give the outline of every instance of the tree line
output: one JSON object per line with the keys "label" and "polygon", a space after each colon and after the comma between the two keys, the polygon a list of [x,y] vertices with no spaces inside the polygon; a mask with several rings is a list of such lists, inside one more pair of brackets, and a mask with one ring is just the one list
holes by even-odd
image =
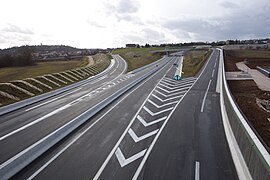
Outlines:
{"label": "tree line", "polygon": [[0,68],[5,67],[9,67],[24,66],[33,65],[34,63],[32,59],[32,50],[30,47],[26,46],[23,46],[19,48],[18,49],[16,52],[7,51],[7,52],[4,51],[0,53]]}

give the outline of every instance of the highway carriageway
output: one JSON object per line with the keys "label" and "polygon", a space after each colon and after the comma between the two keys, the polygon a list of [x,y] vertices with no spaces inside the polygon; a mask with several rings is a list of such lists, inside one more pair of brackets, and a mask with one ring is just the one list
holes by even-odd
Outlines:
{"label": "highway carriageway", "polygon": [[[127,65],[125,61],[121,57],[114,55],[115,62],[111,70],[101,77],[82,86],[60,95],[53,97],[32,105],[25,107],[4,115],[0,116],[0,147],[1,145],[0,158],[1,164],[0,166],[1,170],[9,163],[19,156],[22,156],[22,153],[46,136],[59,129],[97,104],[111,95],[122,87],[132,82],[145,74],[152,69],[156,69],[160,67],[153,66],[149,66],[149,68],[133,73],[126,73]],[[162,63],[166,61],[166,59],[162,59],[162,61],[158,61],[158,63]]]}
{"label": "highway carriageway", "polygon": [[[163,60],[168,62],[143,81],[131,89],[84,124],[73,133],[52,148],[23,170],[13,178],[26,179],[111,179],[194,179],[238,179],[237,174],[231,156],[223,128],[219,103],[219,95],[216,91],[219,51],[215,50],[204,67],[198,75],[178,81],[172,79],[176,69],[173,65],[181,57],[169,57]],[[137,74],[149,73],[149,69],[145,69]]]}

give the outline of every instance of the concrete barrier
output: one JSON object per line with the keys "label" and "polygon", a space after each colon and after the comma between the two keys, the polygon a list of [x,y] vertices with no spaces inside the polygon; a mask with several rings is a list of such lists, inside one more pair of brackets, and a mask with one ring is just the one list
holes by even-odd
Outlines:
{"label": "concrete barrier", "polygon": [[19,109],[27,106],[41,101],[49,98],[60,94],[74,89],[85,84],[97,79],[109,70],[109,69],[113,67],[110,65],[108,68],[99,74],[95,76],[93,76],[89,78],[78,82],[64,87],[56,90],[39,95],[34,97],[17,102],[0,108],[0,116],[8,113]]}
{"label": "concrete barrier", "polygon": [[[221,87],[221,92],[220,96],[221,102],[221,109],[224,109],[225,116],[222,114],[223,118],[227,118],[229,122],[229,129],[231,129],[234,137],[237,143],[236,146],[238,147],[230,147],[231,151],[239,148],[240,152],[239,159],[243,159],[244,163],[244,168],[247,167],[248,172],[244,170],[239,170],[237,166],[236,168],[240,179],[247,179],[250,175],[246,173],[250,173],[251,178],[257,180],[270,180],[270,157],[269,153],[256,134],[247,122],[244,116],[240,110],[235,102],[233,97],[230,91],[226,80],[225,73],[224,64],[222,64]],[[220,50],[220,63],[224,63],[223,50]],[[245,173],[244,175],[239,174],[239,172]],[[227,134],[226,134],[228,141],[230,141],[228,138]],[[226,124],[223,125],[226,126]]]}
{"label": "concrete barrier", "polygon": [[256,69],[263,74],[268,77],[270,77],[270,72],[265,69],[258,66],[256,66]]}
{"label": "concrete barrier", "polygon": [[105,99],[88,110],[53,132],[43,138],[30,146],[5,162],[0,165],[0,179],[8,179],[17,173],[49,149],[68,135],[73,131],[92,117],[101,110],[123,94],[136,85],[156,72],[162,67],[166,65],[165,61],[160,68],[156,68],[150,71],[139,78],[128,84],[117,91]]}

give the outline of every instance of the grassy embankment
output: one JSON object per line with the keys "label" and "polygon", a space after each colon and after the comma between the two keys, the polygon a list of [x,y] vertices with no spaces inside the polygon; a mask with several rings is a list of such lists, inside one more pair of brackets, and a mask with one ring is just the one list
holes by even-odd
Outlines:
{"label": "grassy embankment", "polygon": [[30,78],[47,74],[60,72],[63,71],[77,68],[86,66],[88,64],[88,60],[85,56],[85,58],[79,60],[65,61],[56,61],[42,62],[38,62],[34,65],[32,66],[16,67],[0,68],[0,83],[3,82],[8,82],[13,80],[17,80],[26,78]]}
{"label": "grassy embankment", "polygon": [[[53,61],[36,63],[36,65],[32,66],[19,67],[9,68],[0,68],[0,82],[10,82],[15,85],[24,89],[35,95],[41,94],[42,92],[36,90],[22,83],[16,82],[12,82],[14,80],[21,80],[25,78],[34,78],[48,85],[54,89],[50,89],[31,80],[25,80],[29,83],[41,89],[43,93],[60,88],[65,86],[76,82],[80,80],[80,78],[75,79],[65,75],[65,76],[74,81],[72,82],[68,81],[64,78],[60,76],[56,75],[54,76],[67,82],[65,83],[61,82],[52,78],[46,77],[59,84],[61,86],[57,86],[48,81],[36,76],[40,76],[52,73],[58,73],[69,70],[73,71],[74,74],[81,75],[77,72],[72,70],[81,67],[83,69],[89,62],[87,57],[86,57],[76,61],[75,60],[71,61]],[[110,59],[109,55],[105,54],[97,54],[93,56],[94,63],[88,68],[92,73],[90,76],[98,73],[104,69],[107,63],[108,64]],[[0,91],[2,91],[19,98],[21,100],[32,97],[19,91],[4,84],[0,84]],[[6,97],[0,95],[0,106],[9,104],[15,102],[15,101]]]}
{"label": "grassy embankment", "polygon": [[126,60],[128,65],[128,72],[133,70],[151,63],[159,59],[163,56],[162,53],[153,53],[150,51],[158,50],[162,50],[165,48],[124,48],[122,49],[118,49],[113,51],[112,53],[114,54],[118,54]]}
{"label": "grassy embankment", "polygon": [[194,76],[200,71],[204,64],[211,54],[212,50],[206,50],[203,49],[199,50],[192,50],[186,53],[185,57],[184,55],[183,68],[183,73],[184,71],[183,77],[189,77]]}

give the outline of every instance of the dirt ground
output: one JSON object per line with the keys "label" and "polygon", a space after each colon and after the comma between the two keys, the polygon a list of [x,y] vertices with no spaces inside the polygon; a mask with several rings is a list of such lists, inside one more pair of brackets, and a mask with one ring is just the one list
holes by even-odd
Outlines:
{"label": "dirt ground", "polygon": [[[257,104],[256,99],[257,98],[268,100],[270,100],[270,91],[263,91],[258,88],[256,84],[253,80],[245,80],[241,81],[237,80],[238,81],[228,81],[229,86],[236,101],[240,108],[247,118],[250,123],[261,137],[267,146],[270,147],[270,121],[267,119],[270,118],[270,113],[265,111]],[[253,69],[257,66],[270,67],[270,51],[261,53],[265,56],[260,58],[260,51],[254,52],[254,50],[249,50],[253,52],[250,52],[246,51],[241,53],[241,50],[229,50],[225,52],[225,67],[226,71],[239,71],[234,63],[245,61],[248,66]],[[267,52],[269,52],[269,58],[265,57]]]}

